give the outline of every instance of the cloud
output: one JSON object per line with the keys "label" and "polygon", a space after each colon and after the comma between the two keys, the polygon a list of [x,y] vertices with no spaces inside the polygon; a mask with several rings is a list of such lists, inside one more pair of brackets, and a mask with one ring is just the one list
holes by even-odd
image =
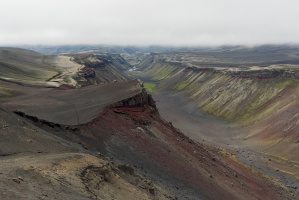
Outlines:
{"label": "cloud", "polygon": [[297,0],[209,0],[187,0],[183,1],[163,0],[105,0],[101,1],[95,0],[15,0],[1,1],[0,14],[0,45],[19,44],[100,44],[127,45],[195,45],[252,44],[285,43],[299,43],[299,28],[296,24],[298,17],[297,10],[299,4]]}

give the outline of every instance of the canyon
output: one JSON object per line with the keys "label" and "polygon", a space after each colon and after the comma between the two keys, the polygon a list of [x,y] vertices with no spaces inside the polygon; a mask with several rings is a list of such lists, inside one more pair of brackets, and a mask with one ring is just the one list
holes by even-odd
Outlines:
{"label": "canyon", "polygon": [[56,55],[45,55],[29,50],[14,48],[0,48],[0,56],[0,156],[0,197],[6,199],[298,199],[298,187],[299,117],[298,48],[292,47],[271,46],[254,48],[226,47],[219,49],[172,49],[167,52],[125,52],[124,57],[130,58],[128,63],[120,54],[86,49],[82,52],[71,51]]}

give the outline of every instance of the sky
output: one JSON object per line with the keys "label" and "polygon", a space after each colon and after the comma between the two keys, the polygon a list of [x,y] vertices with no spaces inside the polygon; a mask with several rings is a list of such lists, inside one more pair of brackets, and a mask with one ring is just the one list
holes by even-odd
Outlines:
{"label": "sky", "polygon": [[77,44],[134,45],[203,46],[232,45],[288,44],[299,44],[299,0],[293,0],[166,0],[0,0],[0,45],[54,45]]}

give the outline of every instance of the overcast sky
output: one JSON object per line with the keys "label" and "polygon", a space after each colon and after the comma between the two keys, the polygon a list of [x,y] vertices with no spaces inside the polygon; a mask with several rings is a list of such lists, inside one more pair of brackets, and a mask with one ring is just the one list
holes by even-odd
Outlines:
{"label": "overcast sky", "polygon": [[27,44],[48,44],[52,45],[65,44],[101,44],[124,45],[202,45],[244,44],[249,45],[264,44],[299,43],[299,0],[294,0],[0,0],[0,45]]}

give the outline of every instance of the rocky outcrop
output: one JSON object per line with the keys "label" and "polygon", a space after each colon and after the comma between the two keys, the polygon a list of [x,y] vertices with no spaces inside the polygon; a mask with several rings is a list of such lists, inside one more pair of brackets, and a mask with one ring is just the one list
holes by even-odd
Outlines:
{"label": "rocky outcrop", "polygon": [[142,92],[134,96],[120,101],[115,103],[110,106],[111,108],[124,107],[140,107],[149,106],[153,108],[154,108],[155,111],[158,112],[156,106],[155,102],[151,95],[146,92],[144,88],[142,91]]}

